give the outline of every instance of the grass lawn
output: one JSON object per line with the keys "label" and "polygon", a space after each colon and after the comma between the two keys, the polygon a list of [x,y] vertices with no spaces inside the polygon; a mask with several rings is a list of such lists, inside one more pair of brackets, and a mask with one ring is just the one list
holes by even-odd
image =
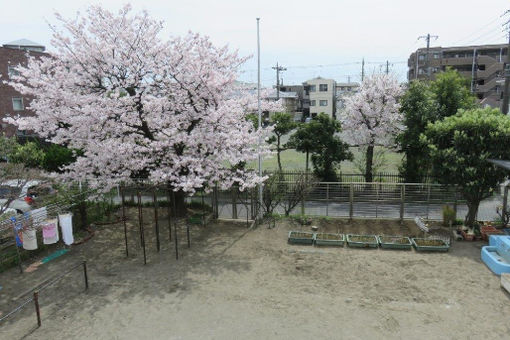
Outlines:
{"label": "grass lawn", "polygon": [[[305,170],[305,155],[292,149],[281,152],[281,155],[283,168],[287,170]],[[386,166],[379,171],[384,172],[398,172],[398,168],[402,161],[403,155],[389,150],[385,150]],[[345,173],[360,173],[353,162],[349,161],[345,161],[341,163],[340,170]],[[263,168],[266,170],[276,170],[278,167],[276,153],[273,157],[263,160]],[[355,159],[359,159],[361,155],[357,147],[352,147],[351,150]],[[250,164],[251,167],[256,167],[256,162]],[[312,168],[311,159],[310,161],[310,168]]]}

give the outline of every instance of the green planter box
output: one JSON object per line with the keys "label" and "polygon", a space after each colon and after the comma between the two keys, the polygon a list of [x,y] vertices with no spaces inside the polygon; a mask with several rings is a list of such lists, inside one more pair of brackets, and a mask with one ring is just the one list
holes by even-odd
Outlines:
{"label": "green planter box", "polygon": [[288,243],[291,244],[301,244],[312,245],[314,240],[314,233],[309,232],[291,231],[290,230],[288,237]]}
{"label": "green planter box", "polygon": [[428,239],[420,238],[413,238],[412,241],[413,246],[414,246],[417,251],[440,251],[444,252],[449,250],[449,246],[445,241],[437,239],[432,240]]}
{"label": "green planter box", "polygon": [[324,233],[315,233],[314,236],[314,240],[316,245],[319,246],[343,246],[345,241],[345,237],[344,234]]}
{"label": "green planter box", "polygon": [[378,246],[378,241],[376,235],[364,235],[352,234],[348,234],[347,237],[347,243],[350,247],[367,248],[377,248]]}
{"label": "green planter box", "polygon": [[412,243],[409,237],[397,236],[387,236],[379,235],[378,237],[377,235],[378,242],[381,247],[381,248],[388,249],[405,249],[407,250],[412,248]]}

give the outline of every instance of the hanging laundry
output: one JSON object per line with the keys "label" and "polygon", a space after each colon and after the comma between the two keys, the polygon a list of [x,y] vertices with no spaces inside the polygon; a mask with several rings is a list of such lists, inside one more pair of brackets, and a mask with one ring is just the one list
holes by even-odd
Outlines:
{"label": "hanging laundry", "polygon": [[11,221],[13,222],[13,230],[15,237],[16,246],[18,247],[22,247],[23,243],[22,234],[22,230],[23,226],[21,222],[17,222],[16,218],[15,217],[11,217]]}
{"label": "hanging laundry", "polygon": [[58,215],[59,222],[62,232],[62,239],[66,245],[70,245],[75,242],[74,241],[72,225],[72,215],[73,214],[70,213],[66,214]]}
{"label": "hanging laundry", "polygon": [[23,248],[27,250],[36,250],[38,246],[37,245],[36,229],[24,229],[22,234],[23,240]]}
{"label": "hanging laundry", "polygon": [[42,208],[35,209],[31,211],[31,215],[33,220],[33,224],[36,226],[41,224],[44,223],[47,218],[47,209],[46,207],[42,207]]}
{"label": "hanging laundry", "polygon": [[59,241],[58,223],[57,219],[46,220],[42,227],[43,240],[43,244],[53,244]]}

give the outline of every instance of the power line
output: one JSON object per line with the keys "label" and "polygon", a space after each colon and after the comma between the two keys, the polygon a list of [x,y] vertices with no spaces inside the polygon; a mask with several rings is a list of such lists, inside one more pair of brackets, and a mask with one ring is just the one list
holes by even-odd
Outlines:
{"label": "power line", "polygon": [[487,24],[474,31],[468,35],[463,38],[458,40],[454,43],[453,43],[454,45],[458,44],[458,43],[466,40],[473,36],[499,20],[500,20],[501,16],[498,16],[498,17],[491,21]]}

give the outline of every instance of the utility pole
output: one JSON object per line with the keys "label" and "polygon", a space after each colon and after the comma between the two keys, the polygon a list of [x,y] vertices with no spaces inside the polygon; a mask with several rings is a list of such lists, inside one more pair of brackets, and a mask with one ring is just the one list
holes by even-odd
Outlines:
{"label": "utility pole", "polygon": [[[429,55],[430,41],[431,38],[434,38],[434,40],[437,40],[439,36],[427,34],[426,36],[419,36],[418,39],[425,39],[427,44],[426,51],[426,64],[427,76],[430,77]],[[417,56],[418,58],[418,55]]]}
{"label": "utility pole", "polygon": [[362,62],[362,67],[361,78],[361,82],[365,81],[364,80],[365,70],[365,62],[363,57]]}
{"label": "utility pole", "polygon": [[387,59],[386,64],[386,73],[388,76],[389,72],[389,62]]}
{"label": "utility pole", "polygon": [[[507,26],[508,32],[508,39],[507,56],[507,60],[504,69],[505,81],[504,85],[503,100],[503,105],[502,110],[503,114],[508,114],[509,108],[510,85],[510,20],[509,20],[504,24]],[[504,15],[508,15],[510,12],[510,10],[507,10]]]}
{"label": "utility pole", "polygon": [[275,99],[279,100],[280,85],[280,81],[279,72],[282,71],[286,71],[287,69],[283,67],[278,65],[278,61],[275,67],[272,67],[272,69],[276,70],[276,82],[277,98]]}

